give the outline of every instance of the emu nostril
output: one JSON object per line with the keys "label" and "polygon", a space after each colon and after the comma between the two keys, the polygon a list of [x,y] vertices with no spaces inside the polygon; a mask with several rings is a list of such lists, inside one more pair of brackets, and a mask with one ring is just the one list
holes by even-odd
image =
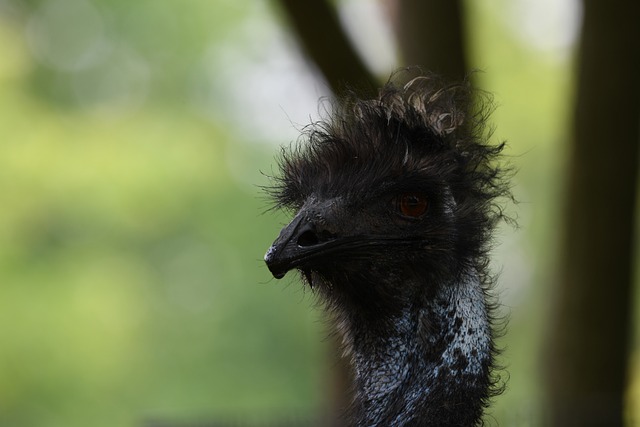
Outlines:
{"label": "emu nostril", "polygon": [[319,241],[318,236],[312,231],[308,230],[304,232],[303,232],[298,238],[297,242],[298,246],[311,246],[315,245],[319,243]]}

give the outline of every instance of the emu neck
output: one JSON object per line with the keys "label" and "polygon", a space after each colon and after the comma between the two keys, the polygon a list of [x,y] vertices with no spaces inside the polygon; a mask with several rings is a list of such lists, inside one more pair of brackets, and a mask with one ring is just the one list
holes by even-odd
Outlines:
{"label": "emu neck", "polygon": [[352,353],[356,391],[354,406],[355,426],[445,426],[473,426],[479,422],[489,391],[490,382],[489,373],[492,357],[491,332],[486,310],[484,293],[478,280],[471,278],[463,282],[443,286],[433,299],[421,305],[410,307],[390,323],[384,332],[367,330],[365,325],[354,323],[346,326],[346,342]]}

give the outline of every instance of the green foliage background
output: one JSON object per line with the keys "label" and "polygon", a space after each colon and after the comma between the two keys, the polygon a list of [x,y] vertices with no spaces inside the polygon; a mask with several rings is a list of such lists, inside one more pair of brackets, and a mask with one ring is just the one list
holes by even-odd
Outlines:
{"label": "green foliage background", "polygon": [[300,289],[273,285],[260,260],[283,218],[263,214],[267,206],[257,187],[233,179],[229,169],[230,149],[249,164],[242,167],[257,170],[268,167],[274,148],[237,139],[222,120],[205,120],[185,105],[187,83],[195,63],[207,43],[225,36],[227,27],[242,19],[242,7],[233,2],[172,1],[122,2],[95,3],[103,13],[109,13],[120,43],[142,54],[154,72],[148,99],[142,108],[122,113],[117,106],[105,112],[103,104],[81,105],[74,100],[71,82],[81,74],[118,73],[106,62],[79,72],[60,71],[39,64],[30,53],[24,31],[32,14],[47,4],[6,3],[0,32],[0,308],[0,426],[100,426],[137,425],[145,420],[259,419],[313,411],[320,397],[319,383],[323,365],[316,315],[303,303]]}
{"label": "green foliage background", "polygon": [[[0,1],[0,426],[131,426],[149,420],[242,420],[248,422],[314,416],[324,404],[330,367],[325,360],[325,327],[311,297],[293,279],[275,283],[262,264],[262,255],[286,219],[282,214],[264,213],[268,205],[258,186],[269,182],[259,171],[271,172],[276,145],[258,135],[248,136],[239,125],[224,111],[204,117],[190,102],[194,81],[212,47],[233,45],[242,56],[247,40],[233,38],[257,5],[247,1],[96,0],[77,23],[72,14],[88,5],[80,0],[20,1]],[[477,76],[480,86],[496,95],[496,138],[509,140],[512,161],[519,171],[515,187],[522,230],[503,229],[499,238],[505,242],[497,252],[496,266],[505,265],[503,293],[511,319],[504,358],[511,377],[507,393],[497,400],[492,415],[503,425],[522,425],[540,418],[540,356],[548,304],[545,299],[553,278],[560,175],[571,91],[571,59],[538,52],[512,36],[500,14],[502,2],[468,2],[472,65],[484,71]],[[34,40],[66,47],[72,58],[97,29],[82,19],[97,13],[103,36],[112,41],[103,59],[66,69],[34,53]],[[57,18],[63,24],[38,39],[38,19],[52,5],[68,10]],[[229,64],[214,57],[212,78],[223,80]],[[132,102],[129,93],[145,89],[140,103]],[[263,3],[264,20],[278,20]],[[519,289],[510,288],[508,278],[522,282]]]}

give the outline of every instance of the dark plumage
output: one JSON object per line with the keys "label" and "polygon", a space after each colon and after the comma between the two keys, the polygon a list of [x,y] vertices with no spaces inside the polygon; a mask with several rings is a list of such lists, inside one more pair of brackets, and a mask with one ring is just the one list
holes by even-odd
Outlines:
{"label": "dark plumage", "polygon": [[492,280],[487,270],[487,252],[493,227],[502,214],[495,200],[509,194],[503,172],[493,163],[504,145],[490,145],[484,126],[487,110],[476,106],[481,95],[472,91],[468,84],[446,85],[431,75],[421,75],[401,85],[397,82],[405,75],[401,73],[381,89],[377,99],[362,100],[350,95],[334,105],[329,119],[306,127],[300,143],[283,151],[280,160],[281,173],[270,190],[278,206],[292,210],[296,214],[265,255],[265,261],[276,279],[295,268],[302,272],[304,278],[336,317],[347,355],[351,358],[354,372],[355,398],[351,412],[354,426],[470,426],[478,424],[488,400],[497,389],[492,372],[495,349],[491,302],[488,293]]}

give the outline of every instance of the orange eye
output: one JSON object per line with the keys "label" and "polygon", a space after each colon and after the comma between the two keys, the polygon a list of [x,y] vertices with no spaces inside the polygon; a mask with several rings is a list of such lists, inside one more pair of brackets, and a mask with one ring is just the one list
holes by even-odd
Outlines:
{"label": "orange eye", "polygon": [[427,210],[428,206],[428,202],[427,198],[424,194],[416,193],[407,193],[401,195],[398,199],[398,208],[402,215],[407,217],[418,218],[424,214]]}

